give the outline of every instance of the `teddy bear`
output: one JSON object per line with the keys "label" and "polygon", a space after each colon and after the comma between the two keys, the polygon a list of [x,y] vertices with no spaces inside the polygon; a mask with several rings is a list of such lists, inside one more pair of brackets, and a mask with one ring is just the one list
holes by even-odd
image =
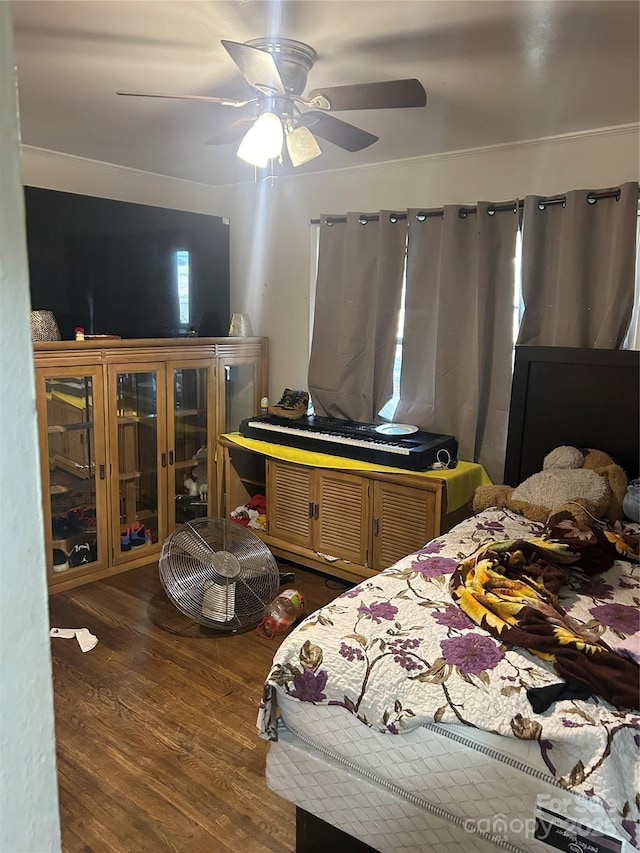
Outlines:
{"label": "teddy bear", "polygon": [[197,482],[190,476],[186,475],[183,480],[183,486],[185,490],[187,495],[191,497],[199,497],[199,488]]}
{"label": "teddy bear", "polygon": [[554,449],[544,458],[542,471],[535,473],[515,488],[506,485],[482,486],[476,489],[473,500],[473,511],[478,512],[491,506],[509,509],[531,520],[552,524],[570,518],[581,524],[590,525],[596,520],[604,518],[615,520],[623,518],[622,502],[627,488],[627,477],[623,469],[605,452],[594,449],[581,450],[571,446],[562,446]]}
{"label": "teddy bear", "polygon": [[191,477],[197,485],[197,492],[202,500],[207,500],[208,484],[207,449],[207,445],[202,445],[196,452],[192,458],[197,463],[191,471]]}

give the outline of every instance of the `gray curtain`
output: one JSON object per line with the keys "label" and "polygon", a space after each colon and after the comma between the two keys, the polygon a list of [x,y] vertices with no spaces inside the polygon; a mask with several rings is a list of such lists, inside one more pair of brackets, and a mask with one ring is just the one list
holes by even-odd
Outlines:
{"label": "gray curtain", "polygon": [[502,482],[511,384],[512,344],[516,239],[519,225],[518,202],[496,205],[481,201],[475,210],[448,205],[441,211],[409,210],[404,336],[399,405],[393,420],[414,424],[425,430],[453,435],[458,439],[460,459],[481,462],[494,482]]}
{"label": "gray curtain", "polygon": [[407,222],[383,210],[374,218],[348,212],[346,221],[334,221],[326,215],[321,218],[314,321],[308,380],[313,403],[317,414],[371,423],[392,393],[392,378],[399,312],[401,303]]}
{"label": "gray curtain", "polygon": [[612,190],[578,190],[567,193],[564,202],[537,196],[526,197],[524,205],[522,264],[522,285],[525,308],[517,344],[620,349],[630,324],[633,306],[638,194],[638,182],[630,182]]}

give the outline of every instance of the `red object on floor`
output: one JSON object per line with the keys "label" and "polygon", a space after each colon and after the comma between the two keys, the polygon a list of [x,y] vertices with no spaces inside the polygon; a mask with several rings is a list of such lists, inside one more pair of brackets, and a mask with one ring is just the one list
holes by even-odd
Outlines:
{"label": "red object on floor", "polygon": [[261,514],[266,514],[266,496],[259,493],[255,495],[251,499],[246,505],[247,508],[257,510]]}

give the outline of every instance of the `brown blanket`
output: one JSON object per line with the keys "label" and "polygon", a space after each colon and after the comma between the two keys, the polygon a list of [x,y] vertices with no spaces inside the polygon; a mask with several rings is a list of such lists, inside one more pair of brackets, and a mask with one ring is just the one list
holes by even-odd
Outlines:
{"label": "brown blanket", "polygon": [[550,661],[561,677],[576,679],[588,684],[594,694],[603,698],[618,708],[635,709],[639,707],[640,668],[637,663],[616,653],[585,625],[570,617],[558,603],[557,594],[567,580],[572,567],[579,566],[589,575],[609,569],[615,558],[637,559],[639,536],[618,525],[604,529],[584,527],[572,521],[565,521],[546,531],[545,537],[529,540],[515,540],[489,543],[459,564],[450,581],[450,590],[454,600],[473,621],[506,644],[524,647],[539,657]]}

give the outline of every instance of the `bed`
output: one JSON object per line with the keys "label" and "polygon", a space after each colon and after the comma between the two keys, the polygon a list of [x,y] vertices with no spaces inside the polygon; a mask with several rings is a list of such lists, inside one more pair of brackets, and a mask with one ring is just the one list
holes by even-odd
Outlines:
{"label": "bed", "polygon": [[[554,850],[631,853],[639,846],[640,714],[589,691],[585,698],[570,680],[561,679],[550,663],[522,647],[501,642],[498,635],[470,619],[451,594],[466,558],[491,541],[516,541],[534,549],[544,526],[507,511],[493,508],[471,518],[309,616],[283,641],[267,677],[258,719],[259,735],[272,740],[267,758],[267,782],[272,789],[297,805],[297,853],[381,851],[385,853],[483,853],[495,850],[532,853]],[[545,454],[562,443],[605,450],[634,478],[638,476],[638,423],[639,356],[637,352],[534,347],[520,347],[516,354],[504,482],[515,484],[540,468]],[[637,561],[615,554],[605,572],[593,575],[574,562],[558,594],[559,606],[610,648],[616,664],[624,659],[613,649],[639,630],[640,581]],[[620,672],[628,694],[638,686],[637,665],[625,657]]]}

